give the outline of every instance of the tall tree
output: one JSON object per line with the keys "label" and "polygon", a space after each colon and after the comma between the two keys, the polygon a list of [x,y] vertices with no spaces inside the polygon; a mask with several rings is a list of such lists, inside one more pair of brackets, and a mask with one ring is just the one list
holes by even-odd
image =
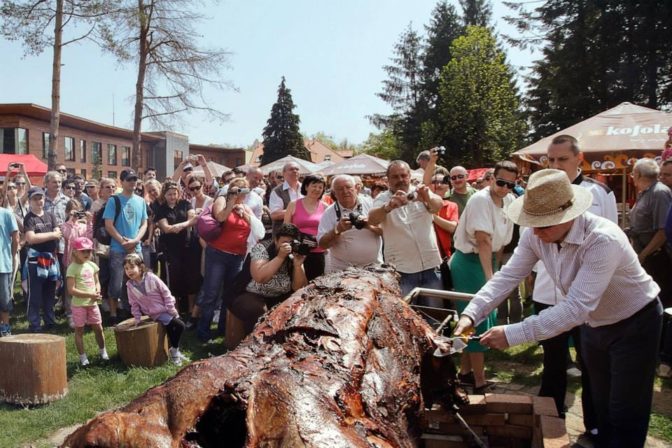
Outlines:
{"label": "tall tree", "polygon": [[310,155],[304,144],[304,140],[300,132],[299,127],[300,119],[298,115],[293,113],[294,105],[290,89],[286,88],[285,77],[283,76],[278,89],[278,94],[276,103],[272,106],[271,113],[263,132],[263,137],[264,151],[260,165],[265,165],[288,155],[310,161]]}
{"label": "tall tree", "polygon": [[473,166],[481,166],[494,163],[506,157],[519,146],[525,131],[525,123],[521,116],[518,96],[511,69],[507,66],[503,52],[498,49],[496,40],[486,27],[469,26],[465,35],[455,40],[451,48],[452,59],[442,71],[440,90],[440,109],[445,128],[444,140],[451,143],[447,147],[451,153],[447,160]]}
{"label": "tall tree", "polygon": [[397,141],[391,130],[384,130],[378,134],[370,133],[366,141],[363,142],[361,146],[361,152],[387,160],[396,160],[400,158],[400,152]]}
{"label": "tall tree", "polygon": [[145,119],[155,126],[168,127],[184,112],[201,111],[218,120],[226,120],[228,115],[211,106],[205,98],[205,87],[226,88],[232,87],[231,83],[222,78],[222,70],[228,67],[229,54],[226,50],[201,48],[197,41],[199,24],[207,16],[194,12],[195,7],[180,0],[124,0],[122,13],[106,27],[102,36],[107,47],[121,62],[135,62],[137,66],[134,113],[132,164],[136,168],[141,166],[142,123]]}
{"label": "tall tree", "polygon": [[460,0],[459,2],[463,11],[463,20],[465,26],[474,26],[489,27],[492,14],[492,8],[489,0]]}
{"label": "tall tree", "polygon": [[[26,55],[39,55],[47,48],[53,48],[52,65],[52,93],[49,144],[47,155],[48,169],[53,170],[57,163],[60,121],[61,56],[64,47],[92,36],[97,20],[112,11],[110,4],[102,0],[92,0],[85,2],[74,0],[5,0],[0,7],[0,16],[1,20],[0,33],[7,39],[13,41],[21,41]],[[64,32],[68,23],[72,29],[79,25],[84,25],[87,30],[81,34],[64,38]]]}

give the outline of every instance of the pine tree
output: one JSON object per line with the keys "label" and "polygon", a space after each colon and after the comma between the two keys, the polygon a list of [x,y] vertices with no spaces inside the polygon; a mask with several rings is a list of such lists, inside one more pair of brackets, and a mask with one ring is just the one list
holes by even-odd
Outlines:
{"label": "pine tree", "polygon": [[463,11],[463,20],[465,26],[476,26],[487,27],[489,26],[492,13],[492,8],[489,0],[460,0],[459,2]]}
{"label": "pine tree", "polygon": [[298,115],[293,113],[294,105],[290,89],[286,88],[284,75],[278,89],[278,95],[276,103],[272,107],[271,114],[263,133],[263,139],[264,151],[260,165],[265,165],[288,155],[310,161],[310,154],[304,145],[304,141],[299,129],[300,119]]}

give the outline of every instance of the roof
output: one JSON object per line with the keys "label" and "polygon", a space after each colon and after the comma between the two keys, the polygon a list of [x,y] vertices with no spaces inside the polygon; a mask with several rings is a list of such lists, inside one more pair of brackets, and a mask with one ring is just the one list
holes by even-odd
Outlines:
{"label": "roof", "polygon": [[244,148],[228,147],[220,145],[211,145],[193,144],[189,144],[190,151],[194,151],[213,150],[225,152],[227,151],[231,152],[236,151],[244,151]]}
{"label": "roof", "polygon": [[[312,163],[320,163],[326,161],[330,161],[336,163],[342,161],[344,158],[335,151],[317,140],[304,140],[304,144],[310,153]],[[260,162],[259,161],[264,151],[264,147],[263,143],[260,143],[253,149],[249,164],[250,166],[259,166]]]}

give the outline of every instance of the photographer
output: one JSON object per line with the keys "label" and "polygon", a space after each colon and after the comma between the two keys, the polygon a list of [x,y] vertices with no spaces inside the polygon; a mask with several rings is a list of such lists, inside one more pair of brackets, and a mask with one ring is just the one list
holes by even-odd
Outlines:
{"label": "photographer", "polygon": [[294,224],[284,224],[278,229],[273,241],[256,244],[251,252],[250,272],[252,279],[247,286],[245,292],[234,299],[229,307],[232,313],[244,322],[246,334],[251,333],[258,318],[269,309],[286,299],[293,292],[304,286],[308,283],[303,266],[306,256],[293,252],[292,247],[297,245],[292,243],[299,237],[299,230]]}
{"label": "photographer", "polygon": [[326,259],[325,273],[329,273],[346,269],[351,266],[363,266],[374,263],[382,264],[382,228],[368,224],[368,214],[372,206],[371,200],[357,193],[355,179],[349,175],[339,175],[334,177],[331,184],[331,189],[337,201],[327,209],[322,216],[319,223],[317,238],[321,248],[329,249]]}
{"label": "photographer", "polygon": [[201,166],[203,170],[205,181],[203,185],[204,193],[208,195],[214,194],[217,187],[216,182],[212,174],[204,156],[199,154],[200,155],[191,155],[182,160],[173,174],[172,179],[179,184],[181,194],[180,195],[181,199],[191,200],[192,196],[191,192],[188,187],[189,183],[189,179],[192,175],[195,166]]}

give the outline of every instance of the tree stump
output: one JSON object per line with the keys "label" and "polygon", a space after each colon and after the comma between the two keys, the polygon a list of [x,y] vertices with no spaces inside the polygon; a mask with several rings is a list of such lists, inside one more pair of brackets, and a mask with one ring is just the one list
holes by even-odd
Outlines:
{"label": "tree stump", "polygon": [[153,367],[163,364],[167,360],[168,344],[164,326],[157,322],[152,321],[148,316],[143,316],[140,324],[136,327],[134,318],[128,319],[117,325],[114,330],[115,338],[117,346],[117,350],[123,363],[128,366]]}
{"label": "tree stump", "polygon": [[235,314],[228,310],[227,309],[226,324],[225,336],[224,343],[225,347],[229,350],[234,350],[245,336],[245,331],[243,321],[238,318]]}
{"label": "tree stump", "polygon": [[35,405],[48,403],[63,397],[68,393],[65,338],[59,336],[46,334],[19,334],[0,338],[0,366],[4,366],[0,371],[0,396],[5,402],[24,405]]}

